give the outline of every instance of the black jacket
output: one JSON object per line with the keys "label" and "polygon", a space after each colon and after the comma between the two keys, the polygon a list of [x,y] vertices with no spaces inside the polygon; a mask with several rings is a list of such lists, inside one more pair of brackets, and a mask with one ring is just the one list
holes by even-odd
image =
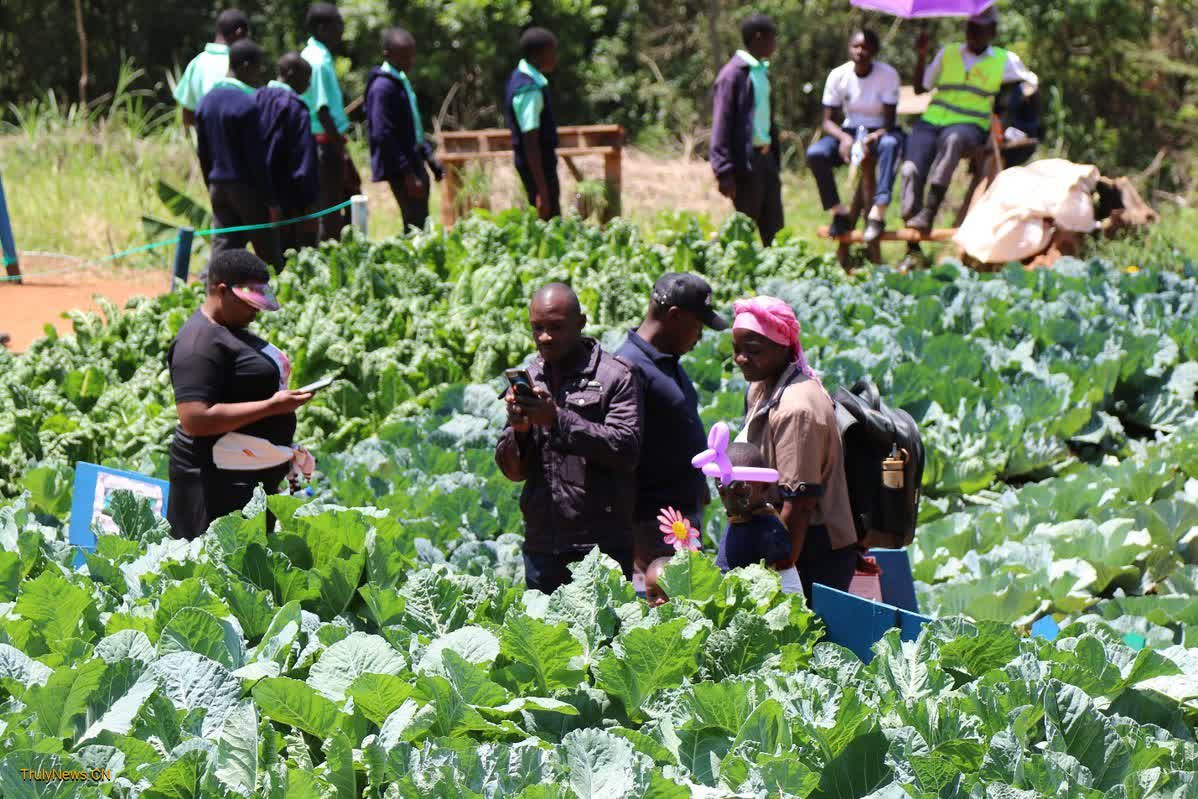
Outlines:
{"label": "black jacket", "polygon": [[[713,107],[713,121],[709,160],[717,179],[730,174],[743,177],[751,171],[752,133],[754,94],[748,65],[736,55],[719,72],[714,86]],[[771,138],[770,155],[779,164],[780,154],[778,131],[773,119],[773,103],[771,103]]]}
{"label": "black jacket", "polygon": [[[602,350],[596,340],[584,339],[587,357],[563,376],[556,396],[557,420],[552,430],[535,426],[527,434],[518,434],[506,427],[499,440],[494,459],[508,479],[525,482],[520,503],[525,522],[525,551],[556,553],[600,547],[631,548],[636,486],[635,477],[641,442],[642,392],[632,365]],[[527,370],[534,384],[549,388],[544,360],[537,357]]]}

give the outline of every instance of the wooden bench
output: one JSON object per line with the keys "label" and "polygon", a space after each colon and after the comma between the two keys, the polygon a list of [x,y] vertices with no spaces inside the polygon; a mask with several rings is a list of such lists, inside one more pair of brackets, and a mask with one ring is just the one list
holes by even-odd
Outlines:
{"label": "wooden bench", "polygon": [[[460,171],[467,162],[501,159],[512,160],[511,133],[506,129],[484,129],[473,131],[442,132],[436,135],[439,159],[446,169],[443,199],[441,206],[441,222],[444,227],[451,227],[457,217],[456,199],[461,183]],[[572,159],[581,156],[601,156],[604,160],[604,179],[607,186],[609,201],[603,216],[605,221],[620,214],[622,179],[622,152],[625,141],[625,130],[619,125],[594,125],[558,127],[559,144],[557,152],[577,180],[582,180],[582,176]]]}
{"label": "wooden bench", "polygon": [[[977,151],[968,159],[970,183],[958,208],[952,228],[934,228],[926,235],[911,228],[885,230],[879,241],[900,241],[916,246],[922,242],[946,242],[951,240],[971,209],[1004,167],[1003,152],[1009,149],[1037,144],[1039,140],[1028,138],[1010,145],[1006,142],[998,115],[992,115],[987,145]],[[866,203],[875,195],[875,160],[870,155],[861,164],[850,210],[851,224],[855,228],[862,213],[870,206]],[[901,86],[898,114],[901,118],[922,115],[930,103],[931,93],[916,94],[912,86]],[[863,233],[855,229],[837,238],[837,261],[847,269],[851,263],[851,245],[863,243]],[[867,246],[866,256],[871,263],[880,263],[880,244],[876,242]],[[829,238],[827,225],[817,228],[818,236]]]}

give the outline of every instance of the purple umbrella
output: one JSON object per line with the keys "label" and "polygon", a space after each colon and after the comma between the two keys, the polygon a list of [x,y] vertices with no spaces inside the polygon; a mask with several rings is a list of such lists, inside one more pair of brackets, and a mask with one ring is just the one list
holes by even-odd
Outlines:
{"label": "purple umbrella", "polygon": [[877,11],[903,18],[952,17],[967,17],[975,15],[994,3],[994,0],[851,0],[852,5],[860,8]]}

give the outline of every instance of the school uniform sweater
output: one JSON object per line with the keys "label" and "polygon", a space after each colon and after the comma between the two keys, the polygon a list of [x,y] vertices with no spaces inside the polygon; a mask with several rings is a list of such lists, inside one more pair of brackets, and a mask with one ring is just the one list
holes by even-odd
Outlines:
{"label": "school uniform sweater", "polygon": [[282,207],[293,211],[309,208],[316,202],[319,190],[316,142],[311,130],[310,112],[302,97],[285,83],[271,81],[267,86],[257,91],[255,98],[259,110],[261,130],[265,141],[265,155],[272,182]]}
{"label": "school uniform sweater", "polygon": [[369,72],[365,97],[365,107],[368,130],[372,175],[374,181],[392,180],[411,174],[422,175],[427,154],[426,145],[413,111],[414,98],[409,95],[408,88],[397,72],[376,66]]}
{"label": "school uniform sweater", "polygon": [[266,151],[258,107],[252,94],[228,82],[222,82],[205,96],[197,109],[198,152],[206,183],[241,183],[250,185],[258,190],[269,206],[276,205],[275,189],[267,165]]}

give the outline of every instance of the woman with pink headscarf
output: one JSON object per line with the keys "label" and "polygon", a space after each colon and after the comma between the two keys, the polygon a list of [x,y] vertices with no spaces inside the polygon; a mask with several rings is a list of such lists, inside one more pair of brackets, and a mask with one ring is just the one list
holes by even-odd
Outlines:
{"label": "woman with pink headscarf", "polygon": [[781,518],[790,533],[792,545],[789,561],[770,564],[777,569],[797,567],[809,602],[815,581],[847,592],[857,565],[858,550],[843,464],[843,449],[833,403],[805,356],[799,339],[800,325],[792,309],[780,299],[763,296],[735,302],[733,330],[734,360],[749,383],[746,422],[737,439],[757,446],[769,466],[777,470],[780,477],[771,502],[781,510]]}

